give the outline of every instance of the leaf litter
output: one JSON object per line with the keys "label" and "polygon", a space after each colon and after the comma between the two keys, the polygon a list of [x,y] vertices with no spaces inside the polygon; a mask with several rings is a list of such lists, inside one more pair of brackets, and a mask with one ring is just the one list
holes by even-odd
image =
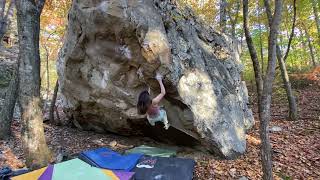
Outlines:
{"label": "leaf litter", "polygon": [[[286,120],[287,110],[285,101],[280,101],[273,102],[272,109],[272,120],[270,123],[270,127],[274,126],[281,127],[282,131],[269,133],[272,146],[273,170],[275,179],[319,179],[320,175],[320,92],[320,88],[313,86],[307,88],[299,91],[298,101],[300,117],[298,121],[290,121]],[[246,179],[262,179],[262,169],[260,159],[260,152],[259,148],[261,143],[259,136],[259,123],[257,120],[257,112],[255,116],[256,121],[254,127],[248,132],[247,139],[247,152],[236,160],[222,160],[199,149],[193,149],[186,147],[178,147],[178,156],[191,158],[195,159],[197,163],[194,175],[195,179],[203,180],[218,179]],[[94,132],[82,131],[70,127],[62,126],[59,127],[45,122],[44,126],[48,145],[55,157],[63,150],[63,153],[73,156],[82,151],[100,147],[107,147],[120,152],[142,144],[153,146],[163,147],[174,146],[154,141],[146,137],[127,137],[110,134],[99,134]],[[25,160],[21,146],[20,127],[19,121],[14,121],[12,127],[12,138],[6,141],[0,141],[0,167],[8,166],[14,169],[24,168],[25,164]]]}

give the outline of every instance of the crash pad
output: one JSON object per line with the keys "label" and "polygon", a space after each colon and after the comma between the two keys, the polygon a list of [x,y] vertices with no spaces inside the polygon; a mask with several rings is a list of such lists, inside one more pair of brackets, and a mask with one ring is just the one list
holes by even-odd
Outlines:
{"label": "crash pad", "polygon": [[193,174],[195,163],[195,161],[191,159],[176,158],[154,157],[149,156],[145,156],[140,159],[138,163],[133,170],[134,173],[135,171],[135,179],[138,180],[152,179],[163,180],[173,180],[177,179],[186,180],[192,180],[193,178]]}
{"label": "crash pad", "polygon": [[52,179],[50,180],[60,180],[64,179],[69,180],[107,180],[114,180],[113,178],[107,175],[100,169],[92,166],[77,158],[72,160],[71,160],[60,163],[54,165]]}
{"label": "crash pad", "polygon": [[135,173],[133,172],[119,171],[111,171],[121,180],[130,180],[134,179],[134,177]]}
{"label": "crash pad", "polygon": [[38,180],[50,180],[52,178],[53,170],[54,166],[53,165],[49,165],[43,173],[39,178]]}
{"label": "crash pad", "polygon": [[101,168],[113,170],[121,170],[128,171],[132,170],[138,161],[142,156],[142,154],[134,154],[122,155],[115,152],[109,149],[105,148],[100,148],[94,150],[82,152],[79,157],[79,158],[83,160],[91,165]]}
{"label": "crash pad", "polygon": [[104,169],[101,169],[104,174],[112,178],[112,180],[123,180],[119,178],[113,171]]}
{"label": "crash pad", "polygon": [[11,177],[11,180],[37,180],[42,174],[46,169],[46,167],[39,169],[28,173],[13,177]]}
{"label": "crash pad", "polygon": [[165,149],[154,147],[143,145],[136,147],[132,149],[126,151],[126,154],[133,153],[139,153],[150,156],[167,157],[171,157],[176,156],[176,151],[174,150],[169,149]]}

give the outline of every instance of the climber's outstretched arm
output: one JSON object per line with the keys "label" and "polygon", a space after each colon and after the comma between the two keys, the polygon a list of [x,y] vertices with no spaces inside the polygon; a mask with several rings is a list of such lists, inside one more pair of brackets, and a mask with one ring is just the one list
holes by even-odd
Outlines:
{"label": "climber's outstretched arm", "polygon": [[161,74],[157,73],[156,78],[158,81],[161,89],[161,93],[152,100],[152,104],[156,105],[160,103],[161,99],[162,100],[166,93],[165,88],[162,81],[162,77]]}

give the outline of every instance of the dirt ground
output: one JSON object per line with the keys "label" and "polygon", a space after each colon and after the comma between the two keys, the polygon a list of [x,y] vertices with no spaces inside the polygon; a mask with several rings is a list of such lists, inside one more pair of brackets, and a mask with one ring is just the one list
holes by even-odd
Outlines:
{"label": "dirt ground", "polygon": [[[86,132],[68,127],[59,127],[49,124],[45,124],[45,131],[48,144],[53,153],[57,154],[58,151],[73,156],[82,151],[99,147],[108,147],[120,152],[135,146],[143,144],[152,146],[177,148],[179,157],[194,158],[197,163],[194,175],[196,179],[206,180],[211,179],[237,179],[244,177],[251,179],[261,179],[262,173],[259,152],[260,141],[259,136],[259,123],[257,120],[255,125],[250,131],[247,136],[247,152],[242,156],[235,160],[221,160],[208,153],[186,147],[176,147],[172,145],[163,144],[146,137],[125,137],[112,134],[99,134],[92,132]],[[287,110],[284,98],[275,96],[272,108],[272,119],[270,127],[277,126],[281,127],[282,131],[270,133],[273,151],[274,175],[276,179],[320,179],[320,94],[320,87],[312,86],[298,91],[297,95],[299,108],[300,117],[298,121],[286,121]],[[0,167],[7,165],[15,169],[24,167],[24,158],[21,145],[19,121],[15,121],[12,126],[13,136],[9,141],[0,141]]]}

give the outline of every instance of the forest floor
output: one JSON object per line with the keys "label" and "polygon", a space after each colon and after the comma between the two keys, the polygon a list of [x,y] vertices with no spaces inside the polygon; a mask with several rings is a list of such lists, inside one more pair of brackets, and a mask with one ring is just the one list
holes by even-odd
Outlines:
{"label": "forest floor", "polygon": [[[301,90],[297,90],[298,94],[298,101],[300,117],[298,121],[286,121],[287,112],[286,103],[283,96],[275,95],[272,107],[272,119],[270,127],[279,126],[282,130],[279,132],[271,132],[270,137],[272,145],[273,153],[274,175],[276,179],[319,179],[320,175],[320,92],[320,88],[316,86],[310,86]],[[245,176],[249,179],[261,179],[262,173],[259,152],[260,141],[259,138],[259,123],[257,120],[254,126],[247,135],[247,152],[239,158],[235,160],[220,160],[213,156],[207,153],[185,147],[178,147],[178,157],[187,157],[195,159],[197,163],[195,173],[195,179],[238,179]],[[75,155],[82,151],[99,147],[108,147],[120,152],[135,146],[142,144],[161,147],[167,147],[168,145],[160,143],[146,137],[125,137],[112,134],[99,134],[92,132],[87,132],[68,127],[59,127],[46,123],[45,130],[48,144],[53,153],[56,153],[62,149],[68,154]],[[7,141],[0,141],[0,167],[7,165],[15,169],[25,167],[24,160],[21,144],[20,133],[20,126],[18,121],[14,121],[12,128],[13,132],[13,137]],[[254,117],[257,119],[257,112]]]}

